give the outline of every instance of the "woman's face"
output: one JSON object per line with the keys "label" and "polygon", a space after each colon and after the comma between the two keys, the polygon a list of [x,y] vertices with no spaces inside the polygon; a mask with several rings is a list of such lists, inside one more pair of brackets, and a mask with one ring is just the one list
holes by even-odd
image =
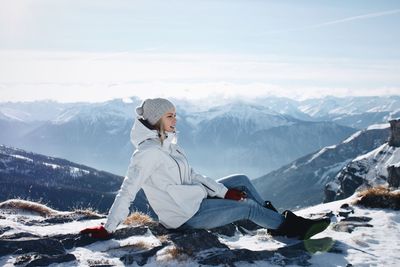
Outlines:
{"label": "woman's face", "polygon": [[176,113],[175,109],[173,109],[167,112],[162,116],[162,120],[165,132],[173,132],[175,131],[176,123]]}

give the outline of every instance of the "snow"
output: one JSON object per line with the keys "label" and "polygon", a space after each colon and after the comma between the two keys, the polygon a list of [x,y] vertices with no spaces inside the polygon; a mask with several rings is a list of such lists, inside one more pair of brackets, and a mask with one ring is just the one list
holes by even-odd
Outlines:
{"label": "snow", "polygon": [[[373,218],[369,223],[374,227],[357,227],[351,234],[347,233],[334,231],[330,228],[323,232],[315,236],[315,238],[325,236],[329,236],[344,243],[348,246],[347,254],[344,259],[354,266],[399,266],[400,262],[400,256],[398,252],[400,245],[400,212],[398,211],[362,208],[355,206],[354,214],[358,216],[365,216]],[[296,212],[296,214],[305,216],[308,214],[317,213],[330,210],[338,210],[343,203],[350,203],[356,199],[356,194],[347,199],[319,205]],[[340,266],[342,261],[343,255],[333,255],[329,253],[314,255],[311,262],[318,266]]]}
{"label": "snow", "polygon": [[11,156],[15,158],[16,158],[32,162],[34,161],[30,158],[29,158],[19,155],[13,154],[15,155],[9,155]]}
{"label": "snow", "polygon": [[31,116],[32,115],[26,112],[11,108],[3,107],[1,109],[0,107],[0,112],[6,117],[13,120],[22,121],[20,122],[27,121]]}
{"label": "snow", "polygon": [[[320,252],[312,254],[311,262],[313,266],[345,266],[349,264],[353,266],[400,266],[400,255],[398,251],[400,244],[400,212],[391,210],[371,209],[354,206],[354,216],[366,216],[371,218],[370,224],[374,227],[356,227],[352,233],[334,231],[331,226],[326,230],[312,238],[331,238],[339,243],[343,253]],[[150,231],[141,236],[133,236],[120,240],[114,239],[96,242],[84,247],[72,248],[67,252],[74,254],[77,259],[75,263],[81,266],[88,266],[94,261],[115,266],[124,266],[119,257],[118,248],[130,245],[147,246],[152,247],[157,246],[161,243]],[[102,223],[106,219],[101,219],[85,221],[74,221],[62,224],[42,226],[28,226],[18,222],[17,217],[22,215],[36,221],[40,216],[15,211],[15,214],[6,213],[6,219],[0,219],[0,224],[5,227],[9,226],[23,232],[29,232],[39,235],[77,233],[80,229]],[[261,229],[252,234],[238,234],[232,237],[219,236],[219,240],[232,248],[239,248],[253,250],[274,250],[296,241],[284,239],[275,239],[268,235],[265,229]],[[160,251],[143,266],[198,266],[197,262],[192,262],[189,258],[177,260],[171,258],[168,252],[169,246]],[[340,210],[342,204],[353,202],[358,197],[354,195],[346,199],[328,203],[322,204],[296,211],[297,215],[308,217],[313,214]],[[238,262],[235,266],[274,266],[269,263],[258,261],[253,263]],[[6,256],[0,259],[0,266],[13,266],[14,256]],[[71,262],[67,263],[57,264],[57,266],[70,266]],[[332,221],[340,221],[342,217],[334,217]],[[11,230],[3,234],[9,235]],[[0,210],[0,213],[4,214],[4,210]],[[134,264],[130,266],[138,266]]]}
{"label": "snow", "polygon": [[382,129],[390,128],[390,124],[389,123],[386,123],[382,124],[378,124],[370,125],[368,128],[367,126],[367,130]]}
{"label": "snow", "polygon": [[313,155],[305,164],[309,164],[310,163],[317,158],[323,154],[328,150],[335,149],[336,147],[336,145],[331,145],[333,146],[328,146],[323,148],[318,152]]}
{"label": "snow", "polygon": [[60,168],[60,166],[56,164],[54,164],[43,162],[44,165],[50,167],[54,169]]}
{"label": "snow", "polygon": [[341,143],[344,143],[345,144],[350,142],[355,139],[359,136],[361,135],[362,131],[358,131],[352,135]]}
{"label": "snow", "polygon": [[70,174],[74,176],[79,176],[83,173],[88,174],[91,172],[86,170],[85,170],[75,167],[70,167]]}

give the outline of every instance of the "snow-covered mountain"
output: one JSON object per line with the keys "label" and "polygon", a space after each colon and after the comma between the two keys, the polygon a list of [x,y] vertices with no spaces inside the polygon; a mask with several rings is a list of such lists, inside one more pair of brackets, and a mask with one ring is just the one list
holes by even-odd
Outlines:
{"label": "snow-covered mountain", "polygon": [[53,101],[36,101],[32,102],[10,102],[0,103],[0,112],[6,117],[11,120],[21,121],[26,123],[30,122],[41,121],[49,121],[54,119],[66,109],[76,106],[85,105],[85,103],[61,103]]}
{"label": "snow-covered mountain", "polygon": [[360,129],[366,128],[370,125],[376,124],[385,123],[392,119],[400,117],[400,96],[387,96],[383,97],[349,97],[345,98],[331,97],[327,97],[319,99],[311,99],[300,102],[298,107],[301,111],[315,119],[320,120],[333,121],[339,124]]}
{"label": "snow-covered mountain", "polygon": [[[357,190],[365,188],[380,186],[391,186],[392,182],[398,186],[399,186],[398,181],[390,181],[390,177],[389,173],[392,169],[393,172],[400,170],[400,147],[390,146],[388,142],[373,150],[357,157],[347,164],[338,174],[335,179],[326,185],[326,201],[330,201],[345,198],[353,194]],[[399,174],[395,179],[400,180]],[[396,176],[394,172],[392,176]]]}
{"label": "snow-covered mountain", "polygon": [[91,226],[95,226],[105,222],[105,216],[83,211],[61,212],[36,203],[11,200],[0,203],[0,266],[7,266],[140,266],[182,266],[236,266],[240,267],[261,266],[399,266],[400,258],[398,251],[400,236],[400,214],[398,210],[369,208],[353,204],[359,197],[353,196],[347,199],[319,205],[295,212],[298,214],[312,218],[324,215],[331,215],[332,222],[328,229],[306,241],[298,241],[281,237],[272,238],[265,229],[248,228],[248,224],[240,223],[210,230],[178,231],[169,231],[154,222],[149,221],[142,215],[133,214],[125,224],[119,226],[110,240],[97,240],[77,233],[82,229]]}
{"label": "snow-covered mountain", "polygon": [[[218,178],[233,173],[245,173],[251,177],[256,177],[266,172],[277,168],[305,154],[330,144],[336,143],[355,131],[354,129],[332,123],[303,121],[287,115],[280,114],[265,106],[246,103],[238,101],[221,106],[217,106],[202,112],[182,113],[178,119],[179,129],[179,139],[181,144],[187,152],[192,163],[198,171],[212,177]],[[181,129],[182,121],[184,127]],[[182,135],[185,139],[181,139]]]}
{"label": "snow-covered mountain", "polygon": [[[301,115],[295,109],[293,102],[282,99],[265,99],[259,103],[248,103],[244,101],[237,101],[214,107],[203,107],[196,109],[186,101],[175,101],[177,105],[178,119],[179,142],[186,151],[193,167],[201,173],[216,178],[236,172],[246,173],[251,177],[257,177],[290,162],[299,157],[328,145],[335,144],[356,130],[330,122],[312,122],[299,119]],[[9,145],[44,154],[67,159],[122,175],[126,172],[130,156],[133,151],[129,136],[133,121],[134,109],[141,102],[136,98],[130,98],[129,101],[119,99],[102,103],[78,103],[49,109],[55,113],[50,121],[26,121],[16,120],[6,121],[0,120],[7,134],[0,134],[0,142]],[[273,106],[274,101],[282,102],[282,110],[276,111],[271,108],[279,108],[278,102]],[[296,117],[278,113],[291,111]],[[18,109],[19,105],[15,104],[12,109]],[[44,118],[39,111],[38,118]],[[28,107],[21,110],[27,113]]]}
{"label": "snow-covered mountain", "polygon": [[[122,183],[123,177],[115,175],[86,166],[78,164],[59,158],[55,158],[0,145],[0,201],[15,198],[28,199],[38,201],[42,201],[52,207],[61,210],[70,210],[74,208],[88,208],[104,212],[108,211]],[[146,201],[142,192],[135,202],[133,208],[147,212]]]}
{"label": "snow-covered mountain", "polygon": [[374,149],[387,142],[390,134],[389,124],[375,125],[355,133],[345,140],[336,145],[325,147],[320,150],[300,158],[274,171],[253,181],[262,194],[264,198],[272,201],[278,206],[284,208],[290,208],[303,207],[317,204],[322,202],[324,198],[324,189],[326,184],[334,180],[336,176],[346,164],[356,157]]}

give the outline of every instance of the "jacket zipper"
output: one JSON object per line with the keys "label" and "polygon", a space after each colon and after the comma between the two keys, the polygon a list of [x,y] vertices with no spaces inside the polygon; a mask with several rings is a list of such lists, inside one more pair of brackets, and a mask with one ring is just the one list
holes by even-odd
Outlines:
{"label": "jacket zipper", "polygon": [[172,157],[172,155],[169,156],[176,162],[176,163],[178,167],[180,179],[181,180],[181,184],[183,184],[182,176],[181,173],[181,169],[179,165],[179,164],[176,159]]}
{"label": "jacket zipper", "polygon": [[[185,155],[177,149],[175,150],[184,157],[186,161],[188,166],[189,166],[188,161]],[[203,183],[201,183],[202,185],[208,189],[213,192],[217,192],[205,184]],[[190,178],[190,175],[189,176]]]}

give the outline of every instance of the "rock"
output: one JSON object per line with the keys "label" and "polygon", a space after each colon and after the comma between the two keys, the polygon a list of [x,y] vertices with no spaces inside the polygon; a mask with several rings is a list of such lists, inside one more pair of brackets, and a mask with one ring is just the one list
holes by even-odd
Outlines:
{"label": "rock", "polygon": [[160,249],[164,248],[164,245],[160,246],[158,246],[151,249],[147,251],[142,251],[130,253],[128,253],[120,258],[120,259],[124,264],[125,265],[131,265],[136,262],[139,266],[142,266],[146,264],[149,258],[154,256]]}
{"label": "rock", "polygon": [[41,254],[52,255],[56,255],[65,254],[65,249],[61,242],[57,240],[50,238],[24,238],[20,239],[4,239],[0,240],[0,257],[9,254],[20,254],[31,253],[35,252]]}
{"label": "rock", "polygon": [[358,222],[368,222],[373,219],[371,218],[366,216],[354,217],[356,216],[352,216],[348,217],[342,220],[343,221]]}
{"label": "rock", "polygon": [[200,264],[234,266],[236,262],[246,262],[253,263],[256,261],[266,261],[274,265],[284,266],[288,265],[311,266],[310,262],[308,261],[311,257],[311,254],[320,251],[335,253],[342,253],[341,244],[337,241],[335,241],[330,238],[323,238],[321,239],[314,239],[301,241],[297,244],[280,248],[274,251],[265,250],[261,251],[253,251],[245,249],[225,250],[218,250],[207,253],[200,254],[197,259]]}
{"label": "rock", "polygon": [[6,232],[12,229],[13,228],[6,226],[8,227],[4,227],[0,226],[0,235],[1,235]]}
{"label": "rock", "polygon": [[227,246],[223,244],[219,241],[217,236],[211,233],[206,230],[190,230],[180,234],[171,234],[170,239],[177,249],[184,251],[186,254],[191,255],[195,254],[201,251],[211,249],[211,248],[216,249],[225,249],[230,250]]}
{"label": "rock", "polygon": [[388,181],[389,187],[394,188],[399,188],[400,186],[400,166],[398,167],[392,165],[387,167],[388,175]]}
{"label": "rock", "polygon": [[71,213],[73,214],[61,215],[53,216],[53,217],[43,220],[43,222],[53,224],[65,223],[73,221],[89,220],[94,219],[99,219],[107,217],[103,215],[95,215],[97,214],[88,215],[75,213]]}
{"label": "rock", "polygon": [[227,225],[211,229],[210,230],[211,232],[215,234],[224,235],[230,237],[234,236],[237,231],[238,230],[236,225],[232,224],[227,224]]}
{"label": "rock", "polygon": [[389,146],[398,147],[400,147],[400,119],[396,120],[393,120],[389,121],[391,130],[391,134],[389,140]]}
{"label": "rock", "polygon": [[17,257],[17,258],[14,265],[17,265],[26,264],[25,267],[36,266],[47,266],[54,263],[59,263],[68,262],[76,260],[76,257],[72,254],[64,254],[51,256],[47,255],[33,254],[26,254],[28,255],[24,255]]}
{"label": "rock", "polygon": [[3,239],[7,239],[9,240],[14,239],[27,238],[31,238],[35,237],[39,238],[40,236],[30,233],[26,232],[18,232],[20,233],[15,233],[10,235],[6,235],[1,238]]}
{"label": "rock", "polygon": [[373,225],[366,223],[354,221],[340,221],[332,227],[333,230],[339,232],[343,232],[352,233],[356,227],[373,227]]}

